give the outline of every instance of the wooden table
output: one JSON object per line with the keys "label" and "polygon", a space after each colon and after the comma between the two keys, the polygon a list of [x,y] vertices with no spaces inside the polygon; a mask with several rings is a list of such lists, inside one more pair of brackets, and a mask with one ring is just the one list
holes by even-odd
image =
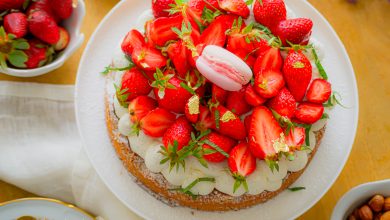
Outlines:
{"label": "wooden table", "polygon": [[[336,30],[346,47],[355,69],[360,95],[360,118],[358,132],[350,158],[339,178],[325,196],[311,209],[298,219],[329,219],[332,209],[340,197],[351,188],[361,183],[390,178],[390,119],[389,115],[390,105],[390,58],[388,46],[390,46],[390,3],[385,0],[360,0],[356,5],[348,4],[346,0],[329,0],[325,2],[321,0],[309,0],[328,20]],[[74,84],[79,60],[83,51],[83,47],[61,68],[49,74],[39,77],[24,79],[12,77],[0,74],[0,80],[27,81],[61,84]],[[87,10],[87,15],[84,22],[83,31],[88,39],[99,22],[110,9],[116,4],[118,0],[86,0]],[[0,181],[0,202],[23,197],[31,196],[31,194],[8,184]]]}

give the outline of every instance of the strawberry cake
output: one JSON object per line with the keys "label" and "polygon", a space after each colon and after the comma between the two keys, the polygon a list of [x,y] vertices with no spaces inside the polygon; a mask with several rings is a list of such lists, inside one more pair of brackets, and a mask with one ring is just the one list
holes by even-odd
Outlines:
{"label": "strawberry cake", "polygon": [[119,45],[112,62],[104,71],[107,81],[105,102],[107,126],[112,143],[123,164],[141,186],[157,198],[169,204],[210,211],[225,211],[242,209],[267,201],[287,189],[291,191],[304,190],[304,186],[290,187],[303,172],[316,153],[324,133],[329,109],[338,103],[321,61],[324,56],[321,43],[311,37],[313,22],[307,18],[298,18],[286,6],[283,0],[188,0],[153,0],[150,9],[142,14],[135,29],[130,30]]}

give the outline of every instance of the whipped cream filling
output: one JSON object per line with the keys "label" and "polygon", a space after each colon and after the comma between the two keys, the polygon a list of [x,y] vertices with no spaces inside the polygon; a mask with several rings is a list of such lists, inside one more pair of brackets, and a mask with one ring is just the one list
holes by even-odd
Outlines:
{"label": "whipped cream filling", "polygon": [[[295,159],[291,161],[283,157],[279,162],[279,170],[272,171],[263,160],[257,160],[256,170],[246,178],[249,190],[247,193],[243,187],[238,188],[233,194],[233,188],[235,180],[231,175],[226,161],[219,163],[208,163],[208,168],[201,165],[193,156],[186,159],[186,168],[180,167],[176,171],[176,167],[170,170],[168,163],[160,164],[163,157],[160,152],[162,144],[161,138],[153,138],[146,135],[140,130],[139,137],[131,132],[133,123],[130,121],[130,117],[127,109],[122,107],[114,96],[113,106],[115,114],[119,118],[118,127],[118,131],[123,135],[127,137],[132,151],[144,159],[146,167],[153,173],[161,173],[168,182],[174,186],[184,188],[193,183],[196,179],[205,177],[214,178],[215,182],[209,181],[199,182],[189,191],[196,195],[208,195],[215,189],[221,192],[235,197],[240,196],[246,193],[253,195],[257,195],[267,191],[276,191],[282,186],[283,180],[287,177],[289,172],[296,172],[305,168],[308,162],[309,151],[299,151],[295,152]],[[309,133],[310,147],[313,150],[316,144],[315,132],[324,127],[326,120],[321,120],[311,126],[313,127]],[[139,18],[136,27],[139,31],[143,31],[145,22],[153,18],[152,11],[147,9]],[[119,48],[120,53],[116,53],[112,63],[116,67],[123,67],[128,65],[128,61]],[[310,41],[316,49],[319,59],[323,60],[325,56],[323,52],[323,45],[315,39],[313,37]],[[311,60],[313,68],[313,80],[319,77],[318,70],[314,63],[314,59],[311,53],[306,53],[307,57]],[[119,86],[123,72],[116,72],[113,81]],[[294,13],[287,7],[287,13],[289,18],[295,17]],[[236,81],[241,81],[241,79],[236,79]]]}

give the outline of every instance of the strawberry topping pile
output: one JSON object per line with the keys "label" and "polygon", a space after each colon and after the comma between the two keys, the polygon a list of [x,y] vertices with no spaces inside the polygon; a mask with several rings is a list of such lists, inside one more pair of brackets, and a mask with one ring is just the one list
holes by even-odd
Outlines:
{"label": "strawberry topping pile", "polygon": [[[145,31],[130,30],[121,44],[122,51],[130,62],[129,67],[120,69],[125,71],[120,85],[116,85],[116,97],[121,105],[129,110],[135,133],[141,131],[152,137],[162,137],[161,153],[166,157],[160,163],[169,163],[171,168],[184,166],[186,157],[193,156],[205,167],[210,163],[219,163],[227,160],[231,174],[236,180],[234,191],[242,185],[247,191],[246,177],[252,174],[256,167],[256,160],[264,160],[272,167],[282,156],[292,160],[295,151],[307,149],[306,136],[312,124],[327,116],[323,109],[334,104],[331,86],[313,45],[308,44],[313,24],[312,20],[305,18],[286,19],[286,7],[283,0],[256,0],[252,1],[236,0],[188,0],[152,0],[154,19],[145,23]],[[253,79],[239,91],[226,91],[204,78],[195,65],[197,59],[207,45],[214,45],[225,48],[247,63],[253,73]],[[245,22],[250,14],[250,4],[254,4],[253,11],[256,22]],[[319,77],[315,76],[312,64],[319,70]],[[119,70],[111,65],[106,70]],[[309,61],[308,55],[314,60]]]}
{"label": "strawberry topping pile", "polygon": [[67,30],[61,26],[63,21],[67,19],[71,16],[73,11],[72,0],[1,0],[0,3],[0,60],[1,68],[5,69],[7,66],[24,69],[30,69],[37,68],[52,62],[56,55],[67,47],[70,40],[70,36]]}

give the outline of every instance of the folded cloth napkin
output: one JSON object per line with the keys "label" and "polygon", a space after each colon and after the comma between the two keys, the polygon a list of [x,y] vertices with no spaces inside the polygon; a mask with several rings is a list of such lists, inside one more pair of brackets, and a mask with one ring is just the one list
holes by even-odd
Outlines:
{"label": "folded cloth napkin", "polygon": [[44,84],[5,82],[0,83],[0,179],[15,185],[25,190],[41,196],[55,198],[72,203],[96,215],[108,220],[141,219],[128,209],[111,193],[100,179],[87,158],[83,149],[75,120],[74,109],[74,87]]}

